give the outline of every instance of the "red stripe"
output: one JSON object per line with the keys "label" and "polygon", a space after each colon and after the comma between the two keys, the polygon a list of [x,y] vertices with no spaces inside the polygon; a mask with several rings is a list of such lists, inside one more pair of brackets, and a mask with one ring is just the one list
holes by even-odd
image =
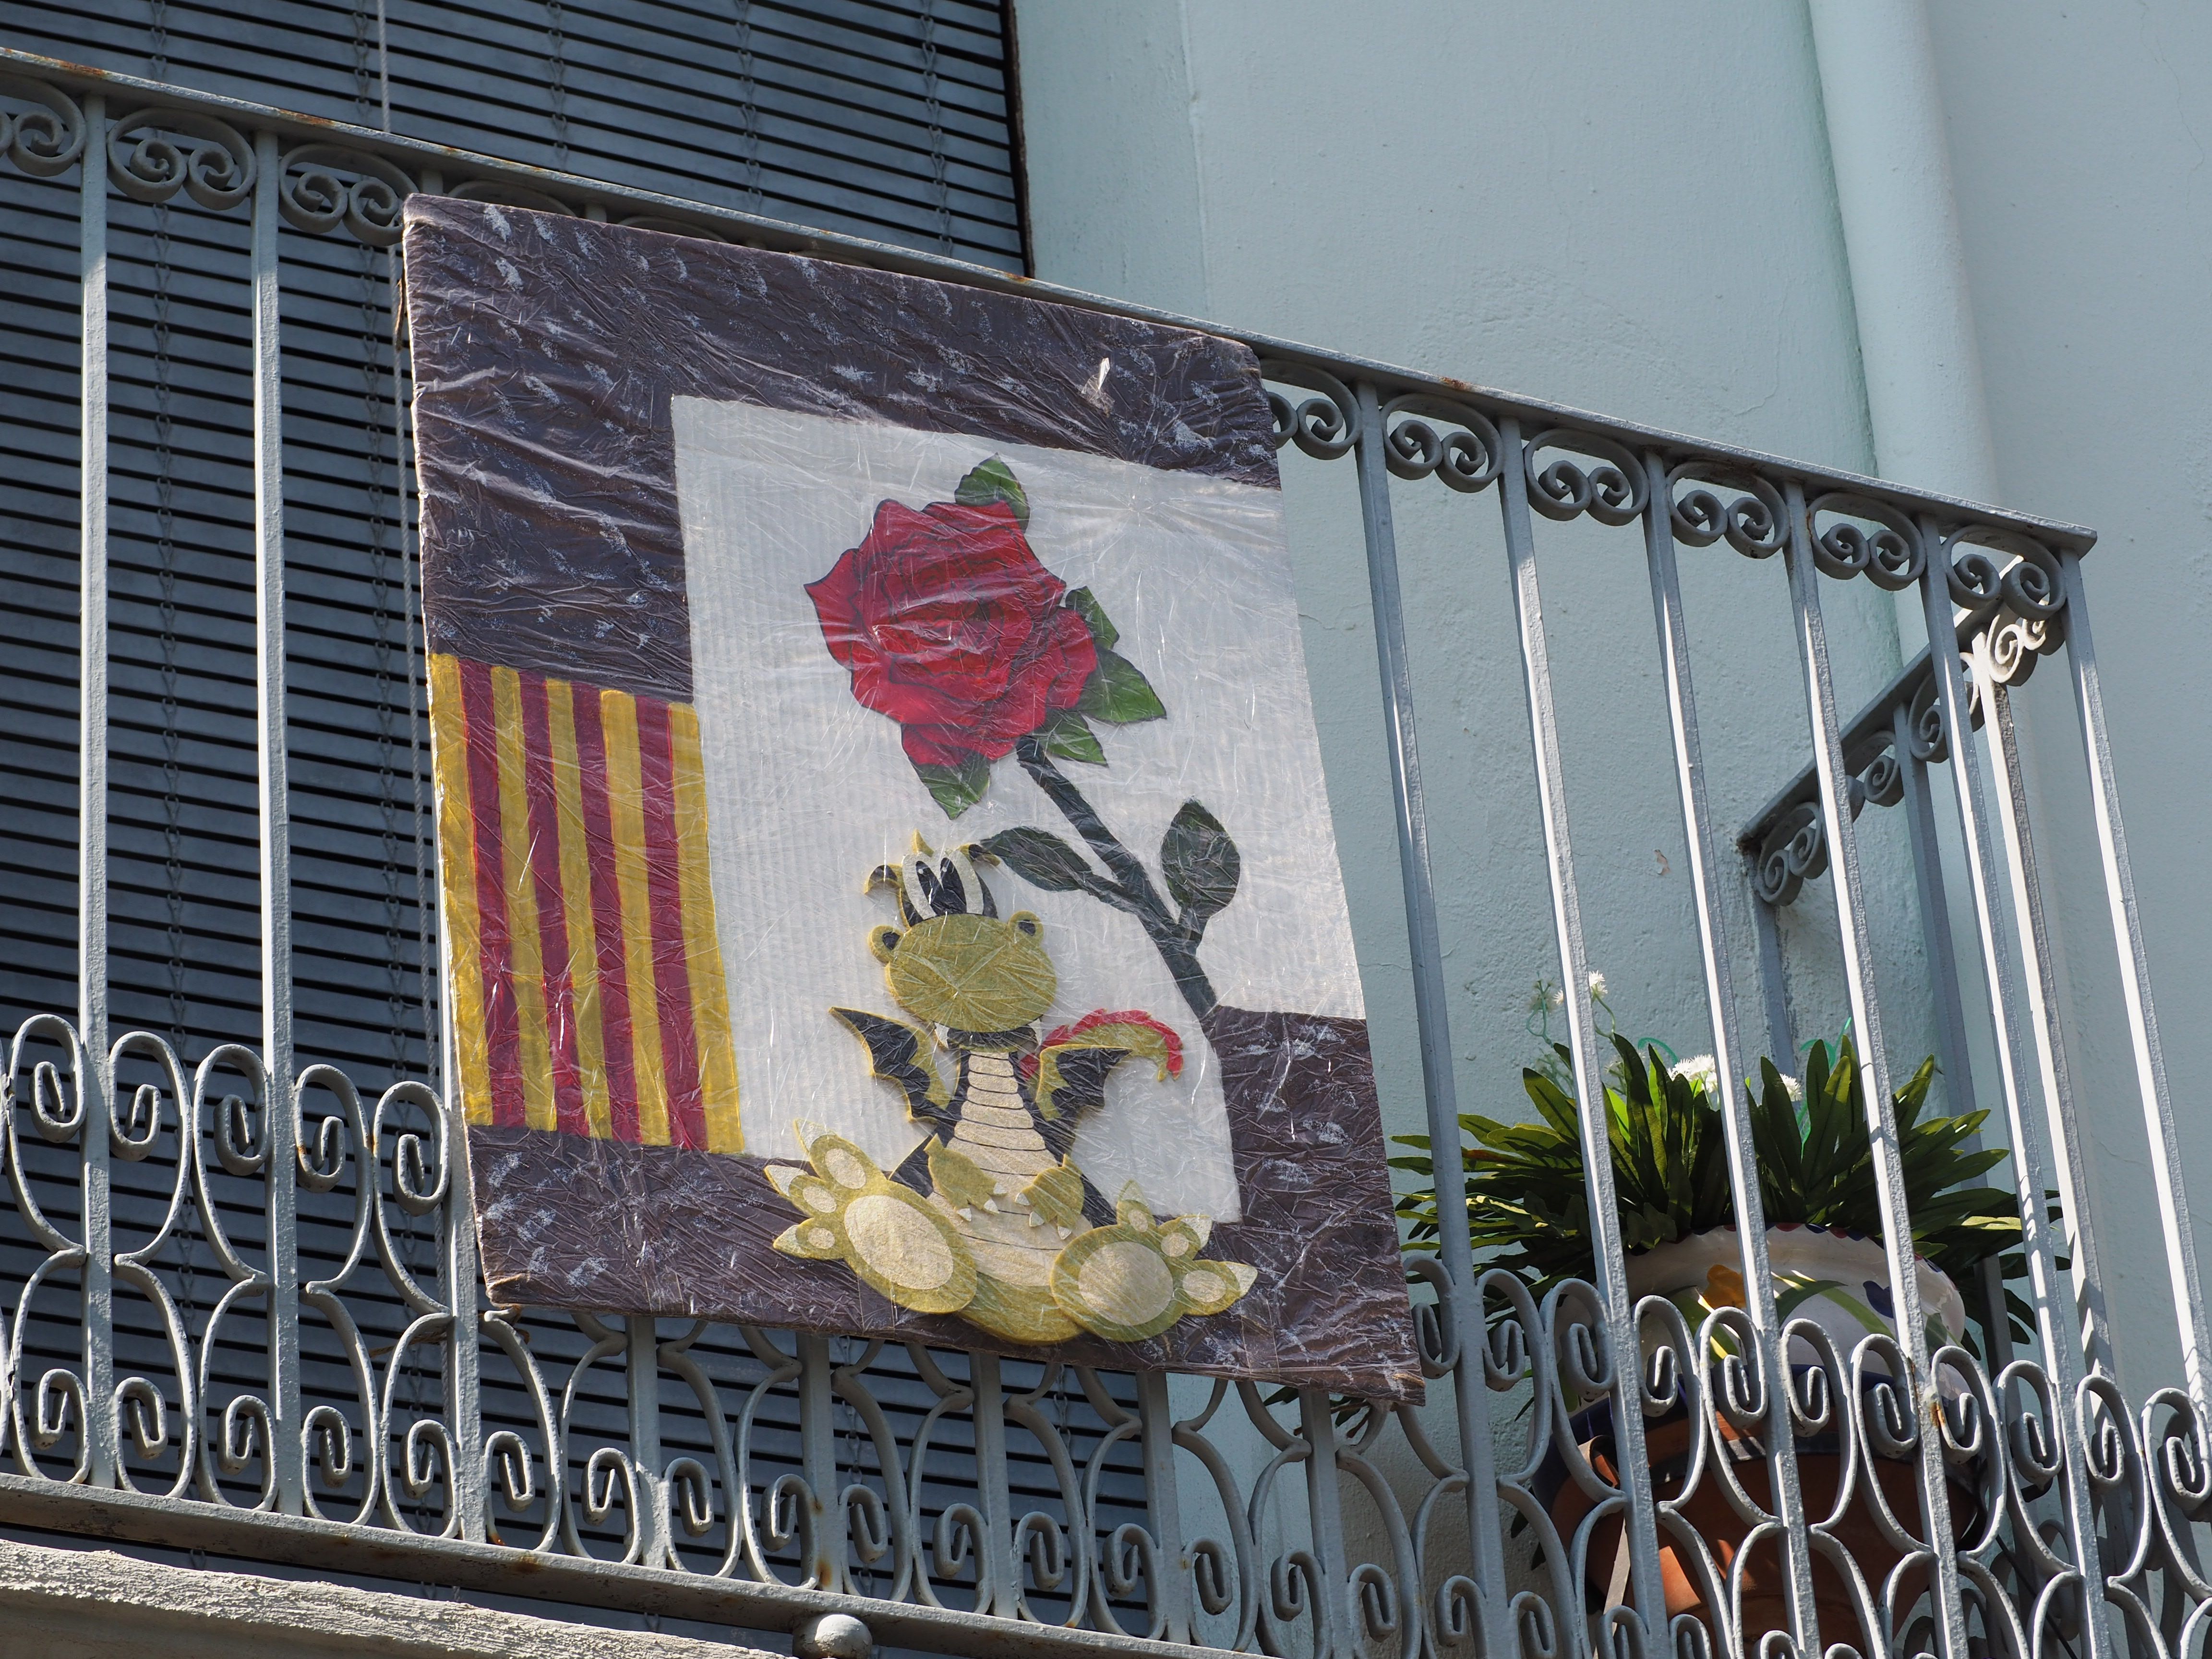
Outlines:
{"label": "red stripe", "polygon": [[699,1075],[680,888],[680,853],[678,842],[667,704],[642,696],[636,700],[653,966],[662,1040],[662,1062],[667,1082],[671,1144],[702,1150],[707,1146],[703,1096]]}
{"label": "red stripe", "polygon": [[639,1140],[638,1106],[626,972],[623,909],[613,854],[614,842],[608,793],[608,773],[599,692],[580,683],[573,687],[574,720],[602,1012],[604,1059],[608,1079],[612,1137],[634,1143]]}
{"label": "red stripe", "polygon": [[575,1000],[559,860],[560,823],[552,774],[547,682],[541,675],[520,673],[526,796],[530,833],[529,856],[536,896],[548,1040],[553,1074],[556,1127],[566,1133],[589,1134],[589,1126],[584,1110],[578,1059]]}
{"label": "red stripe", "polygon": [[505,902],[500,784],[490,670],[481,664],[462,659],[459,663],[476,858],[481,970],[493,1122],[499,1127],[520,1127],[526,1121],[520,1072],[519,1020],[511,971],[511,939]]}

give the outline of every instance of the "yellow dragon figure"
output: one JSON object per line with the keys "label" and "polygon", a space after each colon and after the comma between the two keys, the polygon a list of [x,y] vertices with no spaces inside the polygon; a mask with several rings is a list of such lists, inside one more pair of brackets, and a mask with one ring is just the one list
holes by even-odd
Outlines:
{"label": "yellow dragon figure", "polygon": [[[767,1177],[802,1217],[775,1241],[777,1250],[806,1260],[842,1261],[890,1301],[918,1312],[957,1315],[1010,1344],[1048,1344],[1085,1332],[1114,1341],[1143,1341],[1189,1316],[1220,1313],[1249,1290],[1256,1275],[1249,1266],[1201,1257],[1212,1225],[1206,1216],[1158,1218],[1133,1181],[1109,1205],[1073,1161],[1070,1151],[1081,1119],[1102,1103],[1109,1074],[1133,1056],[1152,1060],[1163,1081],[1181,1066],[1174,1034],[1144,1015],[1099,1013],[1044,1037],[1042,1023],[1058,991],[1038,918],[1024,910],[1002,918],[968,850],[934,854],[917,836],[911,855],[872,872],[866,886],[895,894],[900,923],[872,928],[868,939],[893,998],[920,1025],[849,1008],[830,1012],[866,1044],[875,1075],[896,1085],[926,1138],[896,1169],[886,1173],[853,1141],[803,1121],[794,1127],[812,1168],[769,1164]],[[948,1053],[955,1073],[949,1087],[934,1055]]]}

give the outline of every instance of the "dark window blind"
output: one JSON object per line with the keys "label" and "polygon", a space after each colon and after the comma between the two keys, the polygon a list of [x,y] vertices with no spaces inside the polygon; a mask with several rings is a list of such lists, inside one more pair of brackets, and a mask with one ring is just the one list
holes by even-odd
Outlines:
{"label": "dark window blind", "polygon": [[392,130],[476,151],[1016,270],[1024,261],[1001,9],[988,0],[386,0],[382,58],[373,0],[241,0],[219,4],[173,0],[0,0],[0,40],[24,50],[374,127],[382,122],[386,70]]}
{"label": "dark window blind", "polygon": [[[1024,262],[1000,8],[972,0],[390,0],[381,58],[373,1],[0,0],[0,40],[22,50],[368,125],[394,130],[448,144],[1012,269]],[[259,1048],[252,367],[246,214],[138,204],[111,191],[111,952],[112,1024],[169,1037],[189,1069],[221,1042]],[[298,1062],[338,1065],[371,1099],[394,1079],[430,1075],[436,951],[426,727],[409,629],[406,501],[386,254],[282,230],[290,823]],[[0,591],[9,663],[0,679],[0,1029],[76,1005],[79,359],[77,179],[40,180],[0,167]],[[196,1335],[225,1283],[191,1217],[158,1268]],[[344,1257],[354,1202],[351,1175],[331,1193],[301,1193],[302,1273],[330,1272]],[[160,1158],[115,1168],[118,1236],[157,1224],[173,1166]],[[77,1338],[67,1273],[28,1315],[26,1365],[66,1363]],[[408,1321],[373,1265],[355,1275],[348,1303],[382,1353]],[[145,1300],[118,1296],[118,1362],[161,1375],[160,1324]],[[212,1406],[252,1385],[266,1363],[250,1320],[210,1362]],[[74,1154],[27,1143],[26,1172],[64,1225],[76,1216]],[[336,1341],[312,1320],[303,1332],[310,1400],[346,1402],[351,1384]],[[264,1243],[258,1186],[216,1172],[210,1197],[242,1245]],[[487,1350],[488,1413],[527,1417],[519,1381]],[[0,1277],[19,1285],[41,1257],[12,1222],[0,1231]],[[575,1332],[550,1322],[533,1332],[556,1375],[582,1350]],[[763,1458],[796,1457],[793,1401],[774,1407]],[[434,1359],[402,1379],[407,1405],[434,1411],[441,1385]],[[435,1238],[426,1219],[398,1247],[425,1279],[434,1278]],[[579,1420],[619,1428],[619,1380]],[[927,1391],[891,1377],[885,1402],[910,1419]],[[672,1393],[671,1447],[696,1439]],[[1027,1453],[1019,1485],[1047,1483],[1041,1456]]]}
{"label": "dark window blind", "polygon": [[[373,3],[101,3],[90,0],[0,0],[0,39],[24,49],[374,127],[388,103],[393,129],[465,148],[1018,269],[1022,261],[1000,10],[972,0],[388,0],[382,55]],[[112,196],[112,964],[115,1019],[205,1047],[258,1032],[250,378],[245,215],[143,206]],[[428,792],[419,684],[410,684],[400,461],[386,255],[288,229],[282,233],[293,882],[300,1059],[337,1062],[367,1088],[425,1070]],[[0,594],[10,617],[13,670],[0,684],[0,762],[14,807],[0,867],[0,1017],[73,1007],[76,889],[76,185],[0,173],[0,270],[9,293],[0,440],[9,469]]]}

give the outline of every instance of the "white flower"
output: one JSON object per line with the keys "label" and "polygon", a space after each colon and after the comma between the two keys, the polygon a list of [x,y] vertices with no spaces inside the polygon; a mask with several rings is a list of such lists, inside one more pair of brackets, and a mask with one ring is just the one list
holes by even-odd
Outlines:
{"label": "white flower", "polygon": [[1782,1080],[1788,1096],[1792,1101],[1802,1102],[1803,1098],[1803,1086],[1798,1077],[1783,1073]]}
{"label": "white flower", "polygon": [[1693,1056],[1681,1061],[1675,1068],[1676,1073],[1709,1094],[1717,1093],[1719,1086],[1719,1078],[1717,1066],[1714,1056],[1709,1054]]}
{"label": "white flower", "polygon": [[1589,994],[1594,998],[1602,1000],[1608,994],[1605,979],[1601,972],[1591,970],[1588,980]]}

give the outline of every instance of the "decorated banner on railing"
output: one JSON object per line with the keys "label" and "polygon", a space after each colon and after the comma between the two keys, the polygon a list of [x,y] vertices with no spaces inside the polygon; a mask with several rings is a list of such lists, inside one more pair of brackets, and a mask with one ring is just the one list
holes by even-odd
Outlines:
{"label": "decorated banner on railing", "polygon": [[735,1319],[1409,1395],[1419,1389],[1352,948],[1290,581],[1270,417],[1252,356],[1234,343],[1032,301],[501,206],[415,198],[405,232],[449,1011],[486,1276],[495,1300]]}

